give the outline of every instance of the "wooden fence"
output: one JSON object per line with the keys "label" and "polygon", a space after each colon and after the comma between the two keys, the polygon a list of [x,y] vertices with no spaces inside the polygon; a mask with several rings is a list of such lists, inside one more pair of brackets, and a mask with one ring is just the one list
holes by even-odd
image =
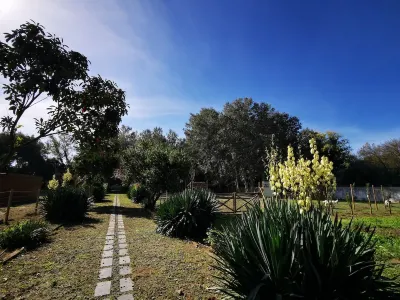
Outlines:
{"label": "wooden fence", "polygon": [[[220,213],[232,213],[234,214],[239,213],[246,211],[249,206],[260,205],[260,200],[264,197],[262,191],[258,192],[243,192],[239,193],[235,192],[231,193],[216,193],[216,196],[219,203],[218,206]],[[158,201],[158,204],[164,203],[168,198],[171,194],[166,192],[161,195]]]}
{"label": "wooden fence", "polygon": [[35,213],[37,213],[39,197],[40,197],[40,189],[39,189],[35,191],[16,191],[12,189],[9,191],[4,191],[0,192],[0,207],[6,207],[6,211],[3,218],[4,219],[4,223],[7,224],[8,222],[11,206],[15,205],[19,205],[28,203],[32,203],[32,200],[30,199],[32,194],[35,194],[36,202],[35,209]]}

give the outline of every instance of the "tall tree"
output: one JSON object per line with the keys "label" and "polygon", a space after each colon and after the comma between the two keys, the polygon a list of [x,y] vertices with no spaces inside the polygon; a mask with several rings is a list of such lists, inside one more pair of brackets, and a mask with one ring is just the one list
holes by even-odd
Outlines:
{"label": "tall tree", "polygon": [[213,184],[233,186],[237,189],[241,184],[246,188],[254,186],[256,181],[260,181],[264,173],[264,165],[265,149],[270,147],[273,135],[278,142],[279,149],[285,154],[288,145],[296,142],[301,125],[298,119],[287,114],[278,112],[268,104],[255,102],[250,98],[240,98],[230,103],[226,103],[221,113],[213,109],[203,109],[197,114],[192,114],[186,126],[185,132],[187,140],[187,146],[193,158],[193,165],[200,173],[204,173],[205,178]]}
{"label": "tall tree", "polygon": [[[123,115],[127,113],[125,98],[125,93],[112,82],[99,77],[88,77],[88,70],[89,62],[86,57],[79,53],[68,49],[61,39],[51,34],[45,32],[42,26],[33,22],[27,22],[11,32],[5,34],[5,42],[0,41],[0,74],[9,82],[3,86],[3,92],[6,96],[11,114],[0,119],[0,126],[10,134],[10,141],[7,152],[0,164],[0,170],[7,167],[15,152],[19,149],[44,137],[61,133],[71,133],[77,141],[84,143],[99,142],[117,134],[119,124]],[[17,143],[17,130],[20,126],[21,117],[31,108],[38,103],[47,98],[53,99],[53,104],[47,108],[47,118],[35,119],[37,135],[21,144]]]}
{"label": "tall tree", "polygon": [[374,168],[376,173],[380,173],[381,180],[385,180],[383,184],[392,185],[396,185],[400,184],[400,139],[393,139],[377,145],[367,143],[359,150],[358,155],[361,160],[371,168]]}
{"label": "tall tree", "polygon": [[50,139],[46,143],[46,149],[49,154],[60,162],[67,166],[71,166],[73,157],[76,153],[76,145],[71,135],[67,134],[61,134],[57,136],[50,136]]}
{"label": "tall tree", "polygon": [[330,131],[324,132],[320,132],[306,128],[300,132],[299,141],[299,149],[302,155],[307,159],[311,159],[309,140],[313,137],[316,141],[317,147],[319,152],[321,156],[326,156],[329,160],[333,162],[334,168],[333,172],[337,178],[338,182],[340,183],[343,173],[350,165],[353,160],[353,156],[351,153],[351,149],[349,141],[339,134],[335,132]]}
{"label": "tall tree", "polygon": [[150,209],[154,209],[157,200],[164,191],[175,192],[183,188],[185,183],[188,179],[190,166],[188,158],[184,150],[183,143],[178,139],[176,134],[170,131],[168,135],[164,136],[160,128],[155,128],[153,131],[147,130],[139,134],[134,145],[123,151],[120,163],[120,174],[121,178],[125,184],[139,183],[147,190],[147,196],[144,202],[146,208]]}

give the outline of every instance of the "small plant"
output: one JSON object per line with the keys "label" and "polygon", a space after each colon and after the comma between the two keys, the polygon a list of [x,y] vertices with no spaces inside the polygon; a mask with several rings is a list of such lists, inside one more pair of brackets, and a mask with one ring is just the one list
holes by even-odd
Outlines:
{"label": "small plant", "polygon": [[93,192],[92,190],[93,197],[95,202],[98,202],[103,200],[105,196],[105,192],[104,185],[99,183],[95,183],[93,186]]}
{"label": "small plant", "polygon": [[2,248],[13,249],[23,247],[25,247],[29,249],[34,248],[47,241],[49,237],[49,232],[48,227],[46,223],[42,221],[32,220],[27,220],[16,224],[9,227],[0,232],[0,247]]}
{"label": "small plant", "polygon": [[48,182],[48,189],[51,190],[55,190],[59,187],[59,183],[55,176],[56,175],[53,175],[53,179]]}
{"label": "small plant", "polygon": [[210,228],[215,218],[217,210],[217,203],[215,194],[207,190],[186,190],[177,194],[173,194],[168,200],[160,205],[156,215],[157,232],[169,236],[183,238],[204,238],[208,228]]}
{"label": "small plant", "polygon": [[41,201],[41,206],[45,214],[46,219],[50,221],[57,222],[69,222],[82,221],[85,217],[89,208],[90,203],[83,189],[76,188],[72,187],[61,187],[55,190],[49,190],[47,194]]}
{"label": "small plant", "polygon": [[387,299],[381,293],[390,291],[391,283],[382,279],[383,266],[378,265],[374,258],[375,252],[374,231],[362,225],[355,229],[349,224],[345,226],[336,218],[332,220],[331,215],[315,207],[301,213],[298,206],[287,201],[265,201],[263,210],[258,206],[253,207],[232,225],[216,233],[214,249],[216,257],[216,268],[220,273],[219,278],[224,287],[222,291],[227,295],[237,299],[290,299],[294,298],[311,299]]}

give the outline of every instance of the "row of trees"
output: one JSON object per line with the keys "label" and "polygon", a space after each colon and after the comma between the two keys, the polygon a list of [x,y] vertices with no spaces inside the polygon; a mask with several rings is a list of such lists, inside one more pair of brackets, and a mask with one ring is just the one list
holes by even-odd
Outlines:
{"label": "row of trees", "polygon": [[[334,132],[321,133],[307,128],[303,130],[300,120],[296,117],[276,110],[269,104],[256,102],[249,98],[241,98],[226,104],[220,112],[210,107],[190,116],[185,128],[185,138],[181,138],[172,130],[165,135],[159,128],[138,133],[127,127],[118,128],[122,116],[127,113],[125,94],[116,84],[99,76],[88,76],[89,59],[79,53],[68,49],[61,39],[45,32],[43,26],[29,21],[5,36],[5,42],[0,41],[0,73],[7,81],[2,90],[9,105],[9,114],[2,117],[0,122],[3,132],[0,136],[0,171],[14,171],[41,175],[50,180],[52,171],[63,173],[68,166],[85,182],[103,181],[115,177],[126,185],[136,182],[148,188],[149,206],[153,206],[162,191],[174,191],[191,181],[207,181],[211,187],[221,190],[249,189],[265,178],[268,162],[267,149],[275,148],[279,159],[286,157],[288,146],[292,145],[294,156],[303,155],[306,159],[310,158],[309,140],[314,139],[321,156],[326,156],[334,165],[333,171],[339,184],[371,182],[390,185],[400,184],[399,141],[390,141],[378,146],[366,144],[360,151],[358,156],[352,155],[348,140]],[[18,131],[23,125],[20,120],[28,110],[49,97],[53,101],[45,114],[46,119],[35,119],[36,134],[32,136],[23,135]],[[47,136],[46,144],[40,141]]]}

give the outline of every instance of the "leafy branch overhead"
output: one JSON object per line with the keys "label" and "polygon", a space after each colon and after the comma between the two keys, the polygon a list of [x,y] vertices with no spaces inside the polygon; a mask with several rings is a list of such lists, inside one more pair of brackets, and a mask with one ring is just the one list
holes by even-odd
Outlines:
{"label": "leafy branch overhead", "polygon": [[[88,75],[90,61],[86,57],[78,52],[70,50],[63,42],[63,40],[49,33],[45,33],[43,26],[32,21],[23,24],[17,29],[5,34],[5,42],[0,41],[0,73],[9,82],[3,85],[3,90],[11,115],[3,116],[0,121],[1,128],[10,134],[11,141],[9,153],[1,163],[0,167],[7,165],[11,159],[16,149],[41,138],[57,133],[71,133],[75,140],[86,143],[101,143],[101,141],[114,136],[118,133],[118,126],[123,115],[127,114],[127,105],[125,101],[125,92],[119,88],[114,82],[104,79],[99,75],[92,77]],[[47,99],[52,100],[52,104],[43,112],[43,116],[35,120],[36,135],[25,144],[17,145],[16,140],[16,132],[20,125],[21,118],[28,109],[32,109],[36,104]]]}

